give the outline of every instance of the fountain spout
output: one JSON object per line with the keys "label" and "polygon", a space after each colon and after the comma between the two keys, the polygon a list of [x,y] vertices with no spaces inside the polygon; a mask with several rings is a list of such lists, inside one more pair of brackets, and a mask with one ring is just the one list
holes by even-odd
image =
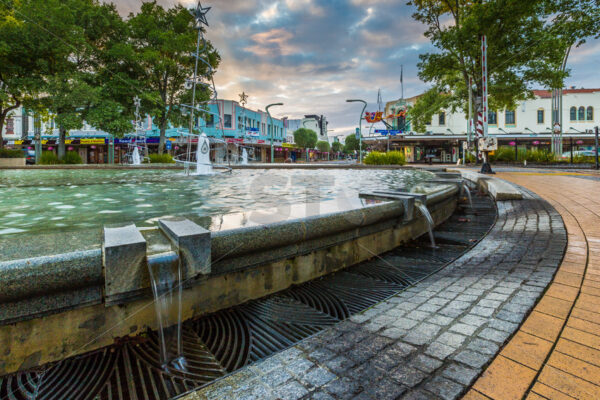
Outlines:
{"label": "fountain spout", "polygon": [[243,165],[247,165],[248,163],[248,153],[246,149],[247,148],[243,148],[242,155],[242,159],[241,164]]}
{"label": "fountain spout", "polygon": [[472,195],[466,183],[463,183],[462,189],[464,193],[466,193],[469,202],[469,206],[472,211],[473,208]]}

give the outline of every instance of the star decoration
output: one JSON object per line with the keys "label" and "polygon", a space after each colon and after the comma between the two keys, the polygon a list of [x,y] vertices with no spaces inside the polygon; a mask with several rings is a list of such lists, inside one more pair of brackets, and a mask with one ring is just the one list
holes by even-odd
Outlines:
{"label": "star decoration", "polygon": [[191,12],[195,19],[196,23],[196,29],[200,29],[203,25],[209,26],[206,17],[206,15],[211,8],[212,7],[202,7],[202,6],[199,0],[196,9],[192,10]]}
{"label": "star decoration", "polygon": [[240,102],[243,106],[244,105],[247,103],[248,95],[243,92],[241,93],[243,94],[239,94]]}

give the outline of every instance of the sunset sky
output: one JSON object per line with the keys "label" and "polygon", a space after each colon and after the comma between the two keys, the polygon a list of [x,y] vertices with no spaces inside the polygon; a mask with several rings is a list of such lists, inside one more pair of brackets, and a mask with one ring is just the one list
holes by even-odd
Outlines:
{"label": "sunset sky", "polygon": [[[201,2],[204,7],[212,7],[207,16],[210,25],[207,36],[221,53],[222,62],[215,77],[219,98],[238,100],[238,94],[244,91],[249,95],[248,107],[262,109],[271,102],[284,102],[285,106],[272,109],[274,116],[301,117],[305,114],[323,114],[329,119],[330,136],[352,133],[358,119],[361,105],[345,103],[347,98],[357,98],[369,101],[369,110],[376,111],[377,90],[381,88],[384,102],[400,97],[400,65],[404,65],[405,98],[424,92],[429,86],[417,78],[418,54],[435,50],[423,35],[424,27],[411,19],[412,9],[401,0],[214,0]],[[571,53],[568,66],[573,71],[566,86],[588,87],[600,87],[600,76],[597,71],[600,60],[600,40],[588,42]],[[143,0],[112,0],[124,15],[138,10]],[[165,6],[175,5],[178,0],[158,0]],[[186,6],[195,6],[195,1],[178,1]]]}

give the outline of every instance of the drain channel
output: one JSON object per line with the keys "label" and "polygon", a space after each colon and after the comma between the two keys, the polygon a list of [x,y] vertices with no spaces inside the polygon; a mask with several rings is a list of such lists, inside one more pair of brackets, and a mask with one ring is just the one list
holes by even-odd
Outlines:
{"label": "drain channel", "polygon": [[117,399],[156,400],[170,398],[200,387],[231,372],[292,346],[301,340],[368,308],[425,278],[464,253],[490,229],[496,219],[496,211],[492,200],[486,196],[473,195],[473,209],[462,207],[434,232],[437,248],[431,248],[427,237],[398,248],[378,258],[350,267],[342,271],[291,288],[271,296],[212,314],[183,324],[183,351],[188,364],[187,371],[161,369],[158,335],[154,332],[126,343],[119,344],[32,370],[0,377],[0,399],[20,400],[101,399]]}

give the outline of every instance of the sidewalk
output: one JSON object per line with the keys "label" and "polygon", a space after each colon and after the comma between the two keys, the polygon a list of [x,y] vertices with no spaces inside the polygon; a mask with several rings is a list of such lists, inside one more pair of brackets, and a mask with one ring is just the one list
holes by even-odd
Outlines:
{"label": "sidewalk", "polygon": [[560,268],[543,297],[512,339],[488,367],[466,395],[465,399],[574,399],[600,399],[600,182],[599,178],[584,179],[559,175],[554,173],[500,172],[497,176],[522,186],[536,193],[549,202],[561,214],[568,233],[568,247]]}

